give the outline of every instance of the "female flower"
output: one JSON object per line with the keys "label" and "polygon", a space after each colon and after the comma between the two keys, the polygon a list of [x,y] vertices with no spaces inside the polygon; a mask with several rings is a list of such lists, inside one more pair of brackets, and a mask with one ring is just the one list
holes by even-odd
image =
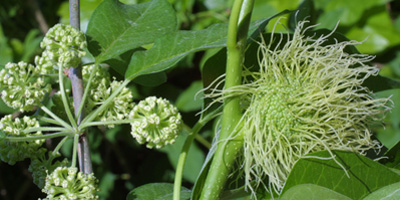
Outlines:
{"label": "female flower", "polygon": [[[270,43],[261,42],[259,48],[260,56],[259,63],[260,69],[256,72],[245,72],[243,85],[222,91],[220,99],[232,96],[240,96],[246,106],[242,119],[243,127],[239,130],[244,137],[244,171],[247,188],[254,192],[255,188],[261,186],[270,191],[280,192],[295,162],[309,153],[325,150],[342,150],[363,153],[370,149],[380,149],[379,143],[372,139],[368,126],[375,121],[381,119],[385,111],[389,110],[388,103],[390,99],[375,99],[371,91],[362,85],[367,78],[378,74],[378,68],[366,64],[374,57],[361,54],[349,54],[344,51],[346,46],[359,44],[357,42],[349,41],[323,45],[330,35],[317,38],[305,36],[306,28],[302,28],[307,22],[300,22],[290,40],[283,44],[286,39],[276,38],[272,33]],[[279,48],[272,47],[275,39],[277,39]]]}

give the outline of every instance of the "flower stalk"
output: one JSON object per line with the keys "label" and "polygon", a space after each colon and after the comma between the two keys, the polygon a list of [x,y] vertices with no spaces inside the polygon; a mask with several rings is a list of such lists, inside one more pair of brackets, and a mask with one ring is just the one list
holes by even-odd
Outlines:
{"label": "flower stalk", "polygon": [[[200,199],[218,199],[219,195],[222,191],[226,182],[232,166],[243,143],[243,138],[238,132],[238,126],[240,122],[241,116],[240,98],[236,97],[231,98],[226,98],[224,102],[221,130],[218,140],[218,145],[207,176]],[[226,89],[242,84],[242,66],[244,59],[244,55],[247,39],[247,34],[254,2],[253,0],[236,0],[233,6],[232,13],[230,17],[228,32],[227,49],[227,57],[226,76],[225,89]]]}

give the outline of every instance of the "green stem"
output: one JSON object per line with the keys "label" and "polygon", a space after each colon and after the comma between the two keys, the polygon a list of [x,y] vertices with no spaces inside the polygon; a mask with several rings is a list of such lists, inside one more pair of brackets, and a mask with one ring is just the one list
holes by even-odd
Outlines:
{"label": "green stem", "polygon": [[195,139],[206,148],[209,149],[211,148],[211,143],[201,136],[202,135],[196,134]]}
{"label": "green stem", "polygon": [[62,126],[62,125],[59,121],[46,117],[40,117],[39,120],[41,120],[41,121],[57,125]]}
{"label": "green stem", "polygon": [[33,128],[24,129],[23,131],[24,133],[28,133],[40,131],[50,131],[48,132],[52,131],[65,132],[71,132],[71,130],[61,127],[35,127]]}
{"label": "green stem", "polygon": [[80,105],[77,113],[76,116],[81,116],[82,112],[88,96],[92,82],[93,78],[97,71],[97,69],[99,66],[96,62],[94,70],[91,73],[88,81],[85,87],[84,93],[82,99],[82,101]]}
{"label": "green stem", "polygon": [[76,122],[69,105],[70,105],[66,96],[66,92],[64,86],[63,69],[61,65],[59,67],[59,85],[61,93],[62,101],[68,118],[73,127],[76,128],[78,127]]}
{"label": "green stem", "polygon": [[[238,131],[238,127],[242,116],[240,104],[240,97],[225,98],[222,120],[221,131],[218,140],[217,150],[214,155],[200,198],[204,200],[210,200],[219,199],[219,196],[224,187],[230,172],[232,166],[243,144],[243,138]],[[242,67],[247,38],[247,34],[254,0],[236,0],[233,7],[229,22],[227,46],[227,60],[226,73],[225,90],[241,84]]]}
{"label": "green stem", "polygon": [[18,142],[27,141],[32,141],[37,140],[48,139],[58,137],[66,136],[70,136],[74,133],[66,132],[56,132],[58,133],[54,133],[48,134],[35,136],[23,137],[6,137],[3,139],[10,141]]}
{"label": "green stem", "polygon": [[183,171],[188,153],[188,152],[193,141],[195,137],[204,125],[206,124],[217,115],[221,111],[221,107],[217,109],[210,113],[206,116],[198,121],[195,125],[192,130],[189,134],[181,151],[177,166],[174,183],[174,189],[173,200],[180,200],[180,194],[182,182]]}
{"label": "green stem", "polygon": [[67,129],[71,130],[75,130],[70,125],[56,115],[51,111],[44,106],[41,106],[41,109],[50,116],[56,121],[60,124]]}
{"label": "green stem", "polygon": [[125,80],[120,86],[116,88],[113,92],[106,100],[101,106],[94,111],[87,115],[86,118],[83,119],[81,123],[82,124],[86,123],[91,122],[103,111],[104,111],[109,104],[113,102],[115,98],[125,86],[129,84],[130,80]]}
{"label": "green stem", "polygon": [[73,151],[72,162],[71,167],[76,167],[77,155],[78,144],[79,140],[79,136],[80,136],[79,134],[75,134],[74,137]]}
{"label": "green stem", "polygon": [[66,141],[70,138],[69,136],[65,136],[57,145],[55,149],[53,150],[52,155],[55,156],[59,151],[59,150]]}
{"label": "green stem", "polygon": [[79,127],[81,129],[82,129],[93,126],[109,125],[113,125],[126,124],[131,123],[135,120],[131,119],[127,119],[129,120],[123,120],[107,121],[101,121],[89,122],[81,123]]}

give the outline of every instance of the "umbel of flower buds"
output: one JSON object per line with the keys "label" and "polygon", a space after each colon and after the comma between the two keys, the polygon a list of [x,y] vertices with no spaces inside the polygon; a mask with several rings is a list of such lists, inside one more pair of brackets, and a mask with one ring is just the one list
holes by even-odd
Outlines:
{"label": "umbel of flower buds", "polygon": [[132,136],[141,144],[146,143],[148,148],[154,148],[152,147],[160,148],[168,144],[174,143],[177,136],[180,130],[181,126],[181,116],[176,108],[168,101],[164,99],[160,98],[153,97],[149,97],[144,100],[140,101],[138,105],[135,106],[129,115],[129,118],[134,121],[131,124],[132,127],[131,132]]}
{"label": "umbel of flower buds", "polygon": [[44,50],[41,57],[36,57],[35,60],[36,65],[40,68],[40,73],[45,74],[49,74],[54,72],[54,68],[58,68],[58,66],[69,67],[75,67],[81,62],[81,58],[87,53],[83,50],[87,45],[86,40],[83,32],[81,32],[73,27],[69,25],[57,24],[49,30],[40,45]]}
{"label": "umbel of flower buds", "polygon": [[[23,141],[19,142],[13,141],[9,141],[5,139],[0,140],[0,157],[2,161],[6,162],[11,165],[14,165],[17,161],[21,161],[32,156],[36,155],[37,150],[41,147],[44,142],[44,140]],[[0,120],[0,135],[4,133],[3,137],[25,137],[42,135],[41,131],[30,133],[25,133],[22,131],[31,128],[40,127],[39,122],[34,118],[26,116],[22,118],[17,118],[14,120],[12,119],[12,115],[7,115]]]}
{"label": "umbel of flower buds", "polygon": [[44,81],[43,78],[39,77],[39,74],[37,70],[33,65],[23,62],[16,63],[7,63],[4,70],[3,68],[0,72],[0,88],[3,89],[1,93],[2,98],[6,105],[12,108],[17,109],[21,111],[32,111],[35,107],[39,105],[44,98],[46,93],[50,92],[51,86]]}
{"label": "umbel of flower buds", "polygon": [[[96,70],[94,65],[83,66],[82,72],[82,76],[85,84],[87,83],[91,74],[94,73],[91,83],[91,88],[89,92],[88,104],[87,109],[89,112],[97,107],[102,105],[104,101],[106,101],[117,88],[121,85],[122,81],[113,80],[112,82],[110,79],[110,74],[104,69],[99,66]],[[107,107],[97,116],[96,120],[103,121],[113,121],[122,120],[127,118],[129,113],[132,109],[134,105],[132,92],[126,87],[124,87]],[[111,124],[107,127],[112,128],[115,126]]]}
{"label": "umbel of flower buds", "polygon": [[71,199],[82,200],[93,200],[98,199],[96,192],[98,191],[97,186],[97,180],[93,174],[83,174],[82,172],[78,172],[78,169],[74,167],[57,167],[52,173],[47,176],[45,186],[42,191],[48,195],[44,200],[67,200]]}

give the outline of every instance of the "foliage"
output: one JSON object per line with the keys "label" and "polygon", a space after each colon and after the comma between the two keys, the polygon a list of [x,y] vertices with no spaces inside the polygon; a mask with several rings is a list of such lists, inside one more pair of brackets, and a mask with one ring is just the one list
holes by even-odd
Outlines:
{"label": "foliage", "polygon": [[[63,0],[51,1],[32,0],[28,5],[20,1],[6,1],[0,10],[0,65],[2,98],[0,111],[9,122],[1,120],[0,149],[2,160],[15,166],[0,163],[0,191],[0,199],[47,198],[41,192],[42,187],[51,196],[51,187],[64,193],[64,188],[71,186],[77,191],[89,185],[90,192],[83,194],[94,199],[97,186],[99,199],[170,199],[179,194],[181,199],[198,199],[207,185],[206,180],[213,168],[213,157],[219,152],[217,139],[222,135],[220,122],[221,102],[202,98],[213,92],[222,96],[235,96],[231,91],[221,92],[224,83],[214,87],[229,72],[225,69],[230,52],[227,42],[231,25],[226,25],[230,16],[236,16],[231,8],[235,1],[189,0],[81,0],[81,32],[77,32],[69,26],[57,25],[48,31],[55,23],[69,24],[68,2]],[[367,59],[369,65],[378,65],[381,69],[380,75],[367,77],[362,86],[356,88],[368,87],[368,99],[390,98],[394,106],[383,122],[372,127],[371,134],[384,146],[378,154],[369,150],[366,156],[355,153],[336,151],[321,151],[302,156],[291,169],[283,189],[273,192],[268,186],[268,176],[263,176],[254,168],[252,180],[243,178],[244,157],[234,157],[231,171],[226,184],[222,184],[221,199],[247,199],[257,194],[258,198],[269,199],[273,195],[282,199],[376,199],[398,195],[400,160],[399,92],[400,62],[400,19],[398,2],[386,0],[351,1],[323,0],[269,0],[255,2],[250,21],[239,26],[239,37],[246,52],[240,55],[244,60],[244,84],[251,83],[259,77],[250,75],[260,70],[259,59],[261,55],[258,49],[262,39],[273,49],[283,50],[287,41],[294,38],[293,32],[300,21],[305,19],[319,26],[309,27],[308,36],[325,37],[324,47],[344,42],[355,44],[354,39],[363,43],[347,47],[342,51],[356,56],[360,53],[377,55]],[[88,135],[95,177],[78,173],[76,167],[77,129]],[[74,83],[64,74],[71,65],[81,65],[86,98],[80,112],[73,109],[71,87]],[[7,123],[19,123],[29,115],[36,124],[18,125],[20,135],[10,136]],[[58,183],[56,175],[63,178],[71,176],[86,179],[77,185]],[[242,98],[240,114],[246,113],[252,100],[249,95]],[[258,177],[265,185],[252,193],[245,183],[256,185]],[[80,123],[74,116],[75,112],[88,114]],[[221,162],[235,154],[228,147]],[[344,133],[355,126],[342,121]],[[183,179],[183,187],[171,184],[175,179]],[[287,108],[273,116],[286,116]],[[56,160],[59,151],[66,160]],[[241,93],[251,93],[255,91],[242,88]],[[46,181],[44,176],[55,177],[53,181]],[[270,42],[272,30],[274,38],[284,38]],[[26,81],[20,81],[19,75],[26,75]],[[362,126],[374,124],[367,121]],[[31,176],[39,187],[33,185]],[[279,93],[292,92],[282,89]],[[53,50],[61,54],[53,56]],[[337,93],[344,94],[340,87]],[[276,25],[277,21],[285,26]],[[379,157],[378,161],[370,160]]]}

